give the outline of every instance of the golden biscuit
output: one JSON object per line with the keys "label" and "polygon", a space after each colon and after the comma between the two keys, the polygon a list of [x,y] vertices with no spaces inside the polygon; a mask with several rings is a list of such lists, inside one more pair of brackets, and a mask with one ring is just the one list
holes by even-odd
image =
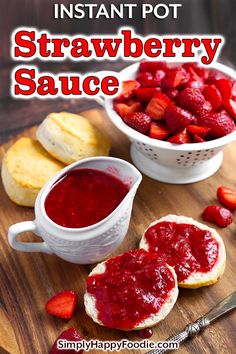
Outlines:
{"label": "golden biscuit", "polygon": [[16,143],[9,148],[4,157],[2,165],[2,179],[5,190],[11,200],[20,205],[27,206],[34,206],[35,200],[40,190],[46,182],[60,170],[65,167],[62,163],[50,156],[37,141],[30,138],[22,137]]}
{"label": "golden biscuit", "polygon": [[100,156],[105,156],[109,154],[110,147],[110,143],[107,137],[94,126],[85,118],[79,115],[64,112],[59,113],[53,113],[49,114],[39,127],[36,134],[39,141],[48,152],[54,157],[66,164],[69,164],[87,157]]}

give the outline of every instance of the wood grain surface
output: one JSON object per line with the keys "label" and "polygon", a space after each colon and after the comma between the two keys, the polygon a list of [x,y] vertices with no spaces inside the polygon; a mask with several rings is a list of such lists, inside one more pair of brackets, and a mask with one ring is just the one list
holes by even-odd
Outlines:
{"label": "wood grain surface", "polygon": [[[0,233],[1,237],[0,276],[0,344],[2,352],[6,351],[12,354],[46,354],[57,337],[64,329],[75,326],[86,339],[96,338],[102,340],[118,340],[125,338],[132,340],[141,340],[134,331],[127,333],[120,331],[107,329],[96,324],[85,314],[83,303],[83,297],[85,286],[85,280],[92,267],[70,264],[54,256],[36,253],[20,253],[10,248],[7,239],[7,230],[11,224],[25,220],[31,220],[34,216],[33,209],[16,206],[9,200],[0,184]],[[170,213],[189,216],[201,221],[200,214],[206,205],[216,202],[215,197],[216,188],[221,184],[236,186],[236,177],[235,173],[236,159],[235,151],[236,143],[226,147],[223,166],[214,176],[204,181],[189,185],[170,185],[158,182],[144,176],[135,199],[131,221],[128,233],[126,238],[116,254],[137,247],[139,241],[144,230],[153,220]],[[154,328],[154,335],[150,338],[155,341],[163,340],[182,329],[186,324],[197,319],[223,298],[236,290],[235,274],[236,260],[235,222],[225,229],[218,229],[224,240],[227,252],[227,261],[226,270],[222,278],[216,285],[195,290],[180,289],[179,297],[175,306],[167,318]],[[236,312],[228,315],[209,327],[201,334],[181,347],[178,353],[190,353],[194,354],[205,353],[229,354],[236,352]],[[70,321],[66,321],[52,317],[45,312],[44,305],[51,296],[64,289],[73,289],[79,293],[79,306],[75,315]],[[130,161],[129,152],[129,143],[126,137],[111,124],[102,110],[89,110],[83,114],[109,135],[112,141],[112,148],[111,155]],[[0,147],[0,153],[1,159],[6,149],[17,139],[15,138]],[[36,129],[32,128],[21,134],[21,136],[33,136]],[[30,234],[21,236],[24,240],[38,240],[36,236]],[[140,353],[137,349],[126,353]]]}

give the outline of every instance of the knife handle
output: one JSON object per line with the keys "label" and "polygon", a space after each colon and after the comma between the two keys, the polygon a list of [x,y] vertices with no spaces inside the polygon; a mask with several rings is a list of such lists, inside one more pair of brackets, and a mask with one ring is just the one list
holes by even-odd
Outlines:
{"label": "knife handle", "polygon": [[[207,327],[210,323],[210,322],[207,317],[203,316],[196,321],[190,324],[188,324],[182,332],[180,332],[174,336],[170,337],[165,341],[168,342],[175,342],[179,344],[179,345],[185,341],[187,339],[194,336],[200,332],[203,328]],[[163,354],[168,352],[172,350],[173,349],[155,349],[145,353],[148,354]]]}

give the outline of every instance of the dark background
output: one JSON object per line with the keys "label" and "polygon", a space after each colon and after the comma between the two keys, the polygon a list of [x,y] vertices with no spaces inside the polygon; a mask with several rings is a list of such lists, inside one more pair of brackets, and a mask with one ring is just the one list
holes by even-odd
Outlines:
{"label": "dark background", "polygon": [[[93,100],[77,99],[65,100],[61,99],[51,100],[40,100],[36,99],[28,100],[11,99],[10,94],[10,74],[12,67],[15,63],[10,60],[10,34],[17,26],[32,26],[42,29],[46,29],[54,33],[82,34],[115,33],[120,26],[124,25],[133,27],[138,34],[171,34],[175,33],[184,34],[199,33],[224,34],[226,41],[219,60],[232,67],[236,66],[236,0],[206,0],[144,1],[127,1],[123,3],[135,3],[139,6],[143,3],[157,4],[162,3],[181,3],[183,7],[178,10],[178,19],[174,20],[169,17],[162,20],[149,16],[147,20],[140,20],[139,9],[134,12],[134,19],[104,19],[60,20],[53,20],[53,3],[60,3],[67,4],[80,2],[71,0],[0,0],[0,51],[1,55],[0,66],[0,143],[4,141],[21,130],[41,121],[49,112],[65,110],[73,112],[78,112],[97,106]],[[39,63],[40,69],[55,72],[71,71],[90,72],[107,69],[112,69],[118,71],[128,64],[120,61],[114,62],[83,62]],[[96,3],[94,0],[87,0],[79,3]],[[113,0],[112,4],[120,4],[121,0]],[[110,4],[109,0],[105,0],[97,3]]]}

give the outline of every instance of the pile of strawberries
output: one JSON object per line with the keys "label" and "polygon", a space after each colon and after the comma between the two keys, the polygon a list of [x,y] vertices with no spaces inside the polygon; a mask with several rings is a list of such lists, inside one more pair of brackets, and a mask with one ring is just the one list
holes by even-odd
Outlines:
{"label": "pile of strawberries", "polygon": [[147,135],[151,138],[166,141],[177,144],[190,143],[198,143],[222,137],[230,133],[235,130],[236,110],[236,82],[228,78],[218,71],[200,66],[198,63],[185,63],[181,66],[170,67],[164,62],[145,61],[140,63],[136,80],[123,81],[120,95],[114,101],[114,108],[126,124],[141,133]]}

